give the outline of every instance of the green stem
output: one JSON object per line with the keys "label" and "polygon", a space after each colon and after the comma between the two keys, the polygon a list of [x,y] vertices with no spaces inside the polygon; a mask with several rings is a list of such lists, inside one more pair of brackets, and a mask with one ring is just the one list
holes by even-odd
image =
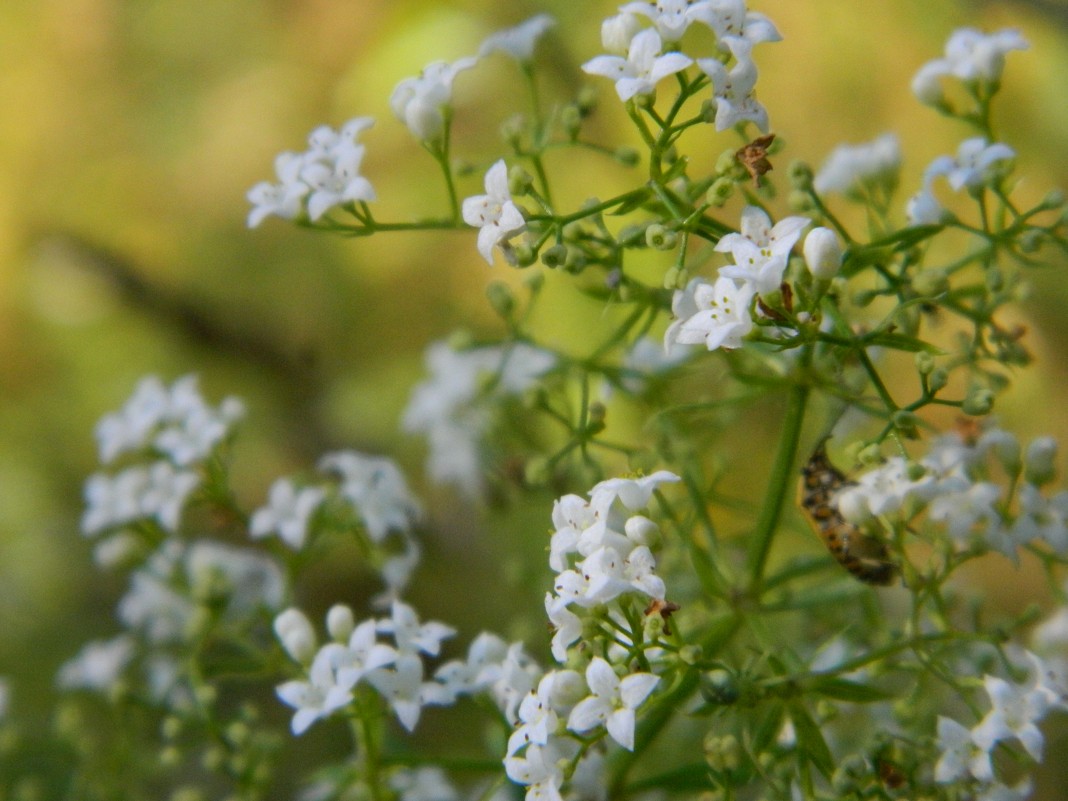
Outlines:
{"label": "green stem", "polygon": [[[791,387],[782,426],[782,433],[777,453],[772,468],[760,516],[751,539],[749,558],[750,592],[758,597],[772,540],[776,531],[789,490],[794,478],[794,467],[798,451],[800,435],[810,389],[806,383],[797,383]],[[810,351],[806,348],[802,356],[805,362]]]}

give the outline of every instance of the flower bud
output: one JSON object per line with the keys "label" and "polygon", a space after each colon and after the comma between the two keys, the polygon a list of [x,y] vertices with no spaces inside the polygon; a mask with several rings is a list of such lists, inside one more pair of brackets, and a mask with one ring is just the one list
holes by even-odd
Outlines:
{"label": "flower bud", "polygon": [[538,254],[527,242],[520,242],[512,245],[512,250],[515,260],[515,267],[524,268],[531,266],[537,259]]}
{"label": "flower bud", "polygon": [[923,351],[919,351],[914,358],[914,362],[918,372],[924,376],[929,376],[934,368],[934,360],[930,353]]}
{"label": "flower bud", "polygon": [[940,367],[936,367],[931,373],[928,380],[928,385],[931,392],[936,393],[942,390],[948,383],[949,378],[948,371],[944,368]]}
{"label": "flower bud", "polygon": [[486,296],[491,306],[497,314],[505,320],[510,319],[515,307],[515,300],[510,288],[501,281],[491,281],[486,288]]}
{"label": "flower bud", "polygon": [[983,387],[973,387],[966,396],[962,404],[962,411],[966,414],[973,416],[983,416],[991,412],[994,404],[994,397],[993,393],[990,389]]}
{"label": "flower bud", "polygon": [[834,277],[840,270],[843,258],[842,251],[836,234],[831,230],[825,227],[817,227],[808,233],[804,241],[803,250],[804,259],[810,273],[818,280],[828,280]]}
{"label": "flower bud", "polygon": [[812,198],[807,192],[800,190],[792,190],[788,193],[787,202],[791,211],[801,214],[807,214],[812,213],[815,209],[815,204]]}
{"label": "flower bud", "polygon": [[514,165],[508,169],[508,186],[510,193],[514,196],[521,196],[527,194],[533,183],[533,179],[529,172],[519,165]]}
{"label": "flower bud", "polygon": [[331,637],[338,642],[346,642],[354,631],[355,625],[353,610],[345,604],[336,604],[329,609],[326,618],[326,627]]}
{"label": "flower bud", "polygon": [[717,174],[724,175],[734,173],[739,167],[737,159],[737,151],[733,149],[729,149],[722,152],[717,159],[714,169]]}
{"label": "flower bud", "polygon": [[525,126],[525,121],[522,114],[516,114],[509,115],[501,124],[499,130],[501,138],[506,142],[515,147],[519,145]]}
{"label": "flower bud", "polygon": [[626,537],[636,544],[653,547],[659,542],[659,528],[657,524],[643,515],[636,515],[629,518],[624,525]]}
{"label": "flower bud", "polygon": [[295,661],[304,664],[309,664],[313,659],[317,646],[315,634],[309,619],[298,609],[292,607],[280,613],[274,620],[274,630],[285,651]]}
{"label": "flower bud", "polygon": [[918,419],[914,412],[906,410],[897,410],[892,416],[891,420],[895,428],[905,437],[909,439],[914,439],[918,437],[918,432],[917,427]]}
{"label": "flower bud", "polygon": [[945,291],[948,286],[948,278],[945,272],[939,269],[927,269],[918,273],[913,280],[913,288],[920,296],[927,297],[932,297]]}
{"label": "flower bud", "polygon": [[544,250],[541,255],[541,262],[547,267],[554,269],[563,265],[567,261],[568,250],[566,246],[562,244],[556,244]]}
{"label": "flower bud", "polygon": [[561,113],[561,123],[570,140],[576,139],[581,129],[583,113],[580,107],[576,105],[569,105],[564,107]]}
{"label": "flower bud", "polygon": [[788,175],[791,185],[796,189],[805,191],[811,188],[813,180],[813,171],[810,165],[806,162],[799,160],[795,160],[788,166]]}
{"label": "flower bud", "polygon": [[912,80],[911,87],[913,93],[922,104],[940,108],[945,102],[940,79],[940,72],[935,70],[921,69]]}
{"label": "flower bud", "polygon": [[628,146],[621,146],[615,150],[613,156],[617,162],[629,167],[637,166],[641,160],[641,154],[636,148]]}
{"label": "flower bud", "polygon": [[1057,444],[1053,437],[1038,437],[1028,445],[1025,456],[1025,477],[1028,483],[1040,486],[1049,482],[1054,478],[1056,471],[1054,461],[1056,454]]}
{"label": "flower bud", "polygon": [[608,53],[619,55],[627,55],[631,41],[636,33],[638,33],[642,26],[637,15],[626,11],[603,20],[601,28],[601,37],[602,45]]}
{"label": "flower bud", "polygon": [[710,205],[717,208],[722,207],[733,194],[735,187],[735,182],[728,178],[721,176],[714,181],[706,193],[706,202]]}
{"label": "flower bud", "polygon": [[999,429],[991,429],[980,437],[979,443],[982,448],[991,450],[1007,474],[1011,477],[1018,476],[1022,468],[1020,443],[1014,435],[1009,432]]}
{"label": "flower bud", "polygon": [[677,233],[658,223],[649,226],[646,230],[646,244],[651,248],[663,251],[673,249],[677,243]]}

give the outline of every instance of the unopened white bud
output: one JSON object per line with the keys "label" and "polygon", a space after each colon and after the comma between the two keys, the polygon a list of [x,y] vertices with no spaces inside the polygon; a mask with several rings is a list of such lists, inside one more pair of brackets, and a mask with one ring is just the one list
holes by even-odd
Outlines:
{"label": "unopened white bud", "polygon": [[331,637],[338,642],[344,642],[348,640],[355,628],[354,614],[351,608],[343,604],[336,604],[329,609],[326,619],[326,627]]}
{"label": "unopened white bud", "polygon": [[634,36],[641,28],[641,24],[637,15],[627,12],[623,12],[615,16],[607,18],[602,22],[601,33],[602,44],[609,53],[624,55],[628,52],[630,43]]}
{"label": "unopened white bud", "polygon": [[805,262],[811,274],[816,278],[822,280],[829,280],[838,274],[842,264],[843,254],[836,234],[831,230],[825,227],[817,227],[808,233],[804,241],[803,250]]}
{"label": "unopened white bud", "polygon": [[1052,480],[1056,472],[1054,462],[1057,446],[1056,442],[1051,436],[1035,438],[1027,447],[1025,458],[1025,477],[1029,483],[1040,486]]}
{"label": "unopened white bud", "polygon": [[659,539],[659,527],[650,519],[641,515],[636,515],[629,518],[626,522],[624,528],[627,537],[636,544],[651,547],[655,545]]}
{"label": "unopened white bud", "polygon": [[306,664],[312,662],[317,646],[314,630],[308,618],[298,609],[292,607],[280,613],[274,620],[274,630],[283,647],[289,656],[299,663]]}
{"label": "unopened white bud", "polygon": [[945,73],[939,66],[928,64],[921,68],[912,79],[911,88],[913,93],[921,103],[930,106],[940,106],[944,101],[944,96],[940,78]]}

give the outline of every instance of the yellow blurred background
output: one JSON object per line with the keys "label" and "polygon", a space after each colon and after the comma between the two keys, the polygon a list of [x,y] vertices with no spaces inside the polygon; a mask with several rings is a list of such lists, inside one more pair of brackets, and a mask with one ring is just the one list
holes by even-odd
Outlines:
{"label": "yellow blurred background", "polygon": [[[436,614],[473,631],[500,616],[467,608],[462,590],[487,563],[508,559],[509,541],[420,480],[422,445],[398,433],[398,412],[422,370],[422,348],[461,325],[480,334],[500,333],[483,295],[489,279],[516,279],[503,264],[490,269],[474,252],[474,234],[428,233],[356,241],[311,234],[272,218],[252,232],[245,227],[247,188],[271,175],[274,154],[302,147],[310,129],[370,113],[379,121],[367,135],[364,171],[378,190],[377,216],[394,220],[439,214],[445,201],[433,164],[388,110],[392,87],[433,60],[472,54],[486,34],[546,10],[560,21],[538,50],[548,95],[562,102],[583,78],[577,66],[600,52],[599,25],[615,3],[343,0],[4,0],[0,5],[0,674],[12,677],[15,713],[45,721],[55,668],[88,638],[112,633],[119,581],[92,570],[89,545],[78,534],[82,481],[97,466],[92,424],[127,398],[139,376],[199,374],[208,401],[238,394],[249,408],[237,454],[236,480],[247,506],[259,504],[272,477],[308,466],[328,447],[352,447],[396,456],[434,507],[430,517],[464,546],[438,542],[447,578],[416,593],[440,598],[443,585],[461,589]],[[1019,152],[1020,195],[1036,201],[1050,188],[1068,186],[1068,11],[1063,4],[950,0],[766,0],[751,5],[774,19],[786,41],[759,48],[760,96],[787,148],[779,163],[802,157],[817,166],[837,143],[866,141],[889,129],[899,133],[905,154],[901,202],[918,186],[923,167],[938,154],[953,153],[967,131],[917,103],[907,86],[919,65],[938,55],[955,26],[1020,27],[1033,48],[1010,56],[995,122],[1001,137]],[[1037,362],[997,412],[1021,437],[1048,432],[1068,441],[1064,258],[1033,274],[1035,292],[1022,313]],[[525,102],[504,62],[465,74],[456,81],[456,155],[487,164],[498,150],[497,126]],[[619,167],[609,160],[570,157],[582,169],[555,177],[575,204]],[[608,82],[593,82],[602,100],[593,131],[604,140],[631,136]],[[527,530],[541,534],[549,524],[547,499],[527,514]],[[708,135],[707,163],[736,140]],[[991,589],[1006,605],[1022,602],[1013,593],[1004,583]],[[480,193],[480,169],[461,186],[461,195]],[[582,335],[573,321],[552,336]],[[540,542],[525,549],[539,559]]]}

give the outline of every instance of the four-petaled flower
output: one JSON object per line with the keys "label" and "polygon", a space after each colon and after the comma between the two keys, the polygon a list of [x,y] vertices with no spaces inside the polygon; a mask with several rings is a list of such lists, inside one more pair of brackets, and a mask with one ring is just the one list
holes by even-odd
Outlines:
{"label": "four-petaled flower", "polygon": [[[755,295],[755,286],[749,282],[739,285],[730,277],[720,277],[713,285],[703,280],[693,286],[692,303],[694,311],[690,316],[678,320],[669,328],[665,338],[666,345],[669,349],[675,343],[688,345],[703,344],[710,350],[740,348],[742,340],[753,328],[750,306]],[[672,304],[689,311],[689,303]]]}
{"label": "four-petaled flower", "polygon": [[466,223],[479,229],[477,244],[478,251],[489,264],[493,264],[493,248],[499,245],[503,248],[507,240],[525,226],[525,219],[512,199],[508,184],[507,167],[503,159],[497,161],[486,173],[484,183],[486,194],[465,199],[462,208],[463,219]]}
{"label": "four-petaled flower", "polygon": [[609,735],[627,750],[634,750],[635,711],[646,699],[659,681],[658,677],[649,673],[634,673],[620,679],[609,664],[602,657],[595,657],[587,668],[585,676],[591,694],[576,705],[568,717],[567,728],[579,733],[588,731],[600,725],[604,725]]}
{"label": "four-petaled flower", "polygon": [[740,227],[742,232],[724,235],[715,246],[715,251],[730,252],[736,264],[720,267],[719,274],[724,277],[735,279],[752,285],[757,294],[768,294],[779,289],[787,265],[789,254],[804,228],[811,222],[808,218],[797,216],[787,217],[772,226],[769,218],[763,210],[755,206],[748,206],[743,210]]}
{"label": "four-petaled flower", "polygon": [[639,94],[646,95],[653,93],[658,82],[667,76],[680,72],[693,63],[692,59],[678,52],[670,52],[661,56],[662,44],[660,35],[653,29],[648,29],[636,34],[631,40],[626,58],[609,55],[596,56],[581,67],[587,73],[614,79],[617,93],[621,100],[626,101]]}

